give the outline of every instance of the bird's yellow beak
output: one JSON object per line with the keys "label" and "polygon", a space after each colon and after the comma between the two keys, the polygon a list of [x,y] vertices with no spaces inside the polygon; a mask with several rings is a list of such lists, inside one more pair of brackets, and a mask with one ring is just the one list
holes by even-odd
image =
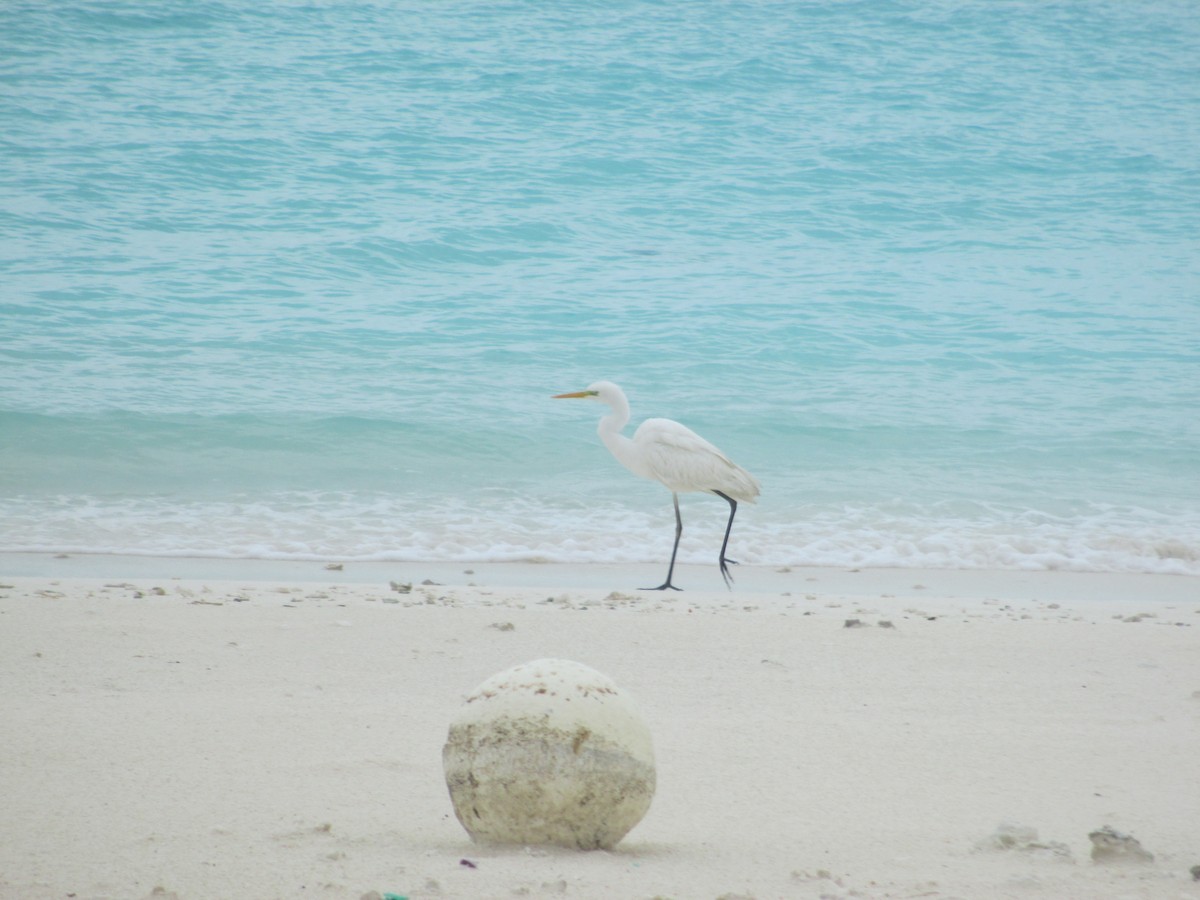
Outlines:
{"label": "bird's yellow beak", "polygon": [[575,392],[565,393],[557,395],[553,395],[551,399],[563,399],[586,398],[596,396],[598,392],[594,391],[585,390]]}

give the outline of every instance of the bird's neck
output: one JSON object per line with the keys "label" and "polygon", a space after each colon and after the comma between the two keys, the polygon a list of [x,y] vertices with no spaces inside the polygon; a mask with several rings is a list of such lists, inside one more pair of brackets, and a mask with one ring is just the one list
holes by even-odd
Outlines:
{"label": "bird's neck", "polygon": [[598,428],[598,433],[607,445],[611,437],[619,435],[630,419],[630,408],[626,397],[618,392],[617,396],[610,398],[605,398],[610,408],[609,414],[601,418]]}
{"label": "bird's neck", "polygon": [[639,472],[633,458],[634,442],[622,433],[630,418],[630,411],[628,403],[623,396],[611,403],[611,412],[600,420],[597,431],[602,441],[616,459],[632,471]]}

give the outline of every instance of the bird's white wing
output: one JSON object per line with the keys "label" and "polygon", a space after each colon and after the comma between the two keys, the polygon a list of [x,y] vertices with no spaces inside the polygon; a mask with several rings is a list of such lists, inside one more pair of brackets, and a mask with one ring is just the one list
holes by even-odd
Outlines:
{"label": "bird's white wing", "polygon": [[682,424],[669,419],[653,418],[644,421],[634,434],[633,443],[637,448],[644,475],[659,481],[675,492],[720,491],[737,500],[753,502],[759,493],[759,485],[751,475],[733,462],[715,446]]}

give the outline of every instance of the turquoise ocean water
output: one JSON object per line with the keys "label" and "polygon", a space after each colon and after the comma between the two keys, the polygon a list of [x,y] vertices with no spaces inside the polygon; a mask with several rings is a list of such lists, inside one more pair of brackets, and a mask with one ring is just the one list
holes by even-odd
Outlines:
{"label": "turquoise ocean water", "polygon": [[[666,561],[673,530],[668,492],[625,473],[595,437],[599,406],[548,399],[603,378],[622,383],[639,418],[676,417],[713,441],[762,480],[762,501],[740,513],[729,554],[749,564],[1038,568],[1200,573],[1200,17],[1193,2],[1056,2],[442,3],[16,2],[0,7],[0,550],[408,560]],[[726,508],[719,498],[685,497],[682,560],[714,562]]]}

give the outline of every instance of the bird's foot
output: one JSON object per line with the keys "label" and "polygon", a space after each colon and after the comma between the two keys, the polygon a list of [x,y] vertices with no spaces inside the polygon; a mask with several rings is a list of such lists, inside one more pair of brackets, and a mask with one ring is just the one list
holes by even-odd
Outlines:
{"label": "bird's foot", "polygon": [[670,589],[670,590],[681,591],[682,589],[672,584],[668,581],[663,584],[656,587],[639,588],[639,590],[644,590],[651,591],[649,590],[660,591]]}
{"label": "bird's foot", "polygon": [[736,561],[722,557],[720,560],[720,570],[728,589],[732,591],[733,579],[728,569],[728,564],[736,565],[740,564]]}

